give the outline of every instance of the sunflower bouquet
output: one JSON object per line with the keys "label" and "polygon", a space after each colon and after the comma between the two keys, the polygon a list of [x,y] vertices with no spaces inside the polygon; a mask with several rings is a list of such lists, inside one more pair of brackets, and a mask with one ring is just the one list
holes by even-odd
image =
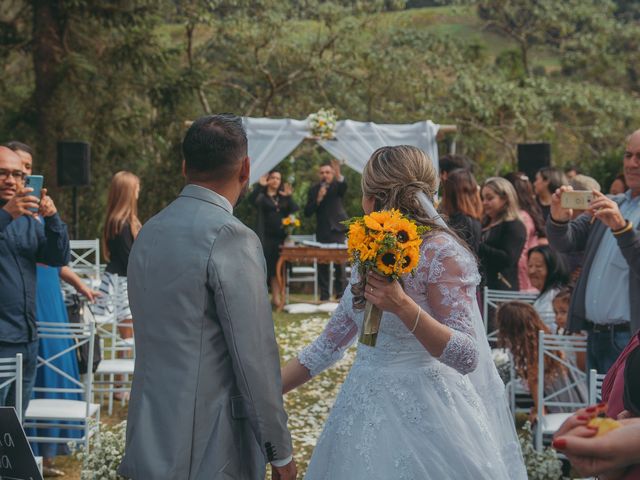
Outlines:
{"label": "sunflower bouquet", "polygon": [[[392,279],[397,279],[406,274],[413,273],[418,264],[420,256],[419,248],[422,242],[421,236],[431,228],[417,225],[397,210],[376,211],[362,217],[355,217],[348,221],[348,251],[352,264],[357,267],[362,279],[369,271],[373,270]],[[365,308],[365,312],[362,332],[360,338],[361,343],[371,346],[375,346],[382,312],[379,308],[367,302]]]}
{"label": "sunflower bouquet", "polygon": [[301,221],[294,215],[289,215],[282,219],[282,225],[287,235],[291,235],[295,229],[301,226]]}

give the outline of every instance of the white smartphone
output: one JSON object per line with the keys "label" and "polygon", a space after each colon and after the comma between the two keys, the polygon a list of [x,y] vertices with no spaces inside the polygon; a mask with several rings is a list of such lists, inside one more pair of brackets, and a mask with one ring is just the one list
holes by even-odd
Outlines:
{"label": "white smartphone", "polygon": [[590,204],[593,199],[593,191],[579,190],[577,191],[566,191],[562,193],[561,198],[561,207],[566,209],[583,210],[588,209]]}

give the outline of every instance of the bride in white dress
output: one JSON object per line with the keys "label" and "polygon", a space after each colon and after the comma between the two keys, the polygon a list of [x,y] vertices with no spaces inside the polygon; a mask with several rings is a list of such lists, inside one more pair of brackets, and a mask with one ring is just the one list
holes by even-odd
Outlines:
{"label": "bride in white dress", "polygon": [[282,369],[283,388],[286,392],[302,384],[337,362],[358,337],[363,318],[361,306],[363,287],[365,299],[384,310],[376,347],[370,347],[359,343],[355,362],[343,385],[316,445],[305,478],[309,480],[361,480],[396,479],[400,480],[449,479],[525,480],[527,476],[513,423],[504,395],[504,386],[494,367],[476,299],[476,287],[479,281],[476,259],[446,227],[429,201],[437,189],[437,174],[429,158],[415,146],[382,147],[374,153],[363,171],[363,209],[367,214],[374,210],[397,208],[420,224],[432,226],[432,230],[423,237],[420,262],[414,275],[404,276],[402,284],[371,273],[362,283],[354,274],[338,307],[321,335]]}

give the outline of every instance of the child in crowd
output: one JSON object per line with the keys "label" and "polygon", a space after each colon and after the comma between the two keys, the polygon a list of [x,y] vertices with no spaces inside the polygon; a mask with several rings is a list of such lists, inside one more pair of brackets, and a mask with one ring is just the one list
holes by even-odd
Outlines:
{"label": "child in crowd", "polygon": [[557,293],[553,299],[552,304],[555,317],[555,321],[557,328],[555,333],[561,335],[567,334],[567,321],[571,295],[571,288],[564,288]]}
{"label": "child in crowd", "polygon": [[[509,302],[502,305],[498,310],[496,319],[499,331],[498,341],[500,346],[511,350],[515,368],[517,375],[525,381],[534,402],[532,413],[532,421],[537,411],[538,395],[538,333],[541,329],[546,333],[551,333],[550,329],[541,319],[537,312],[531,305],[521,302]],[[544,395],[548,396],[554,392],[561,392],[553,401],[581,403],[585,402],[587,397],[585,386],[579,382],[576,386],[576,377],[573,371],[560,362],[546,356],[544,363]],[[561,407],[547,407],[550,413],[569,411],[574,409]],[[554,353],[560,358],[567,358],[563,352],[559,351]],[[571,388],[565,388],[570,385],[575,385]]]}
{"label": "child in crowd", "polygon": [[[554,298],[552,303],[555,316],[555,322],[557,326],[556,333],[560,335],[575,335],[584,336],[583,332],[570,332],[567,328],[569,307],[571,298],[571,287],[566,287],[558,292]],[[577,367],[586,372],[586,353],[582,352],[576,352],[571,354],[573,358],[569,358]]]}

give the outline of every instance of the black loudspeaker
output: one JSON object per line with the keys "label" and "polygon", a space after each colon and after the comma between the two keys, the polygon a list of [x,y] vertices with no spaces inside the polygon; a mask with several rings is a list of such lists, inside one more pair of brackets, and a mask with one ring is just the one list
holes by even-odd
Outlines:
{"label": "black loudspeaker", "polygon": [[58,186],[85,186],[90,184],[90,145],[85,142],[68,142],[58,142],[57,147],[57,168]]}
{"label": "black loudspeaker", "polygon": [[549,143],[526,143],[526,144],[517,144],[518,170],[524,172],[533,183],[536,173],[540,168],[551,166],[551,148]]}

